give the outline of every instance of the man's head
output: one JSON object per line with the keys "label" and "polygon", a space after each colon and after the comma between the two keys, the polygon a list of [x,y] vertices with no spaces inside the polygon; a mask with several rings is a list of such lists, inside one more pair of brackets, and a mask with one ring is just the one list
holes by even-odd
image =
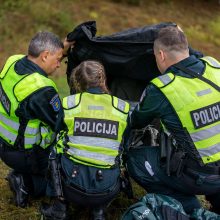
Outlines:
{"label": "man's head", "polygon": [[50,32],[38,32],[32,39],[29,45],[28,52],[28,59],[29,59],[38,65],[49,75],[53,73],[56,69],[60,67],[60,64],[62,59],[64,46],[62,42],[59,38],[59,37],[54,34]]}
{"label": "man's head", "polygon": [[164,28],[160,30],[156,39],[154,42],[154,53],[156,60],[158,68],[159,69],[161,73],[165,72],[167,68],[176,63],[188,57],[189,55],[188,43],[187,39],[182,30],[178,27],[169,26]]}
{"label": "man's head", "polygon": [[104,92],[108,93],[108,90],[106,84],[106,77],[104,67],[101,63],[97,62],[99,61],[87,60],[89,61],[84,61],[79,64],[73,71],[70,77],[70,87],[75,89],[77,93],[78,92],[85,92],[87,89],[96,87],[100,87]]}

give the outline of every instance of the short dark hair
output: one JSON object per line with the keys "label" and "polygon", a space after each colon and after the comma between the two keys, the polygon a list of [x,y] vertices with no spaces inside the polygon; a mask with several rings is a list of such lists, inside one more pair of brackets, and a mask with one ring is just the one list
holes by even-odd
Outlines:
{"label": "short dark hair", "polygon": [[46,50],[50,51],[52,53],[56,52],[59,49],[64,47],[63,43],[58,36],[50,32],[44,31],[40,31],[42,32],[39,32],[34,36],[30,42],[28,50],[28,55],[30,55],[34,57],[38,57],[40,54],[42,52]]}
{"label": "short dark hair", "polygon": [[109,91],[106,85],[106,76],[104,67],[100,62],[93,60],[82,61],[75,69],[74,68],[70,77],[70,85],[71,89],[75,89],[77,93],[78,92],[84,92],[89,88],[100,87],[104,92],[109,93]]}
{"label": "short dark hair", "polygon": [[161,46],[169,51],[183,51],[188,50],[188,42],[186,37],[182,31],[177,27],[171,26],[167,26],[169,27],[161,28],[159,31],[157,37],[154,42],[154,47],[155,45],[156,49],[160,46]]}

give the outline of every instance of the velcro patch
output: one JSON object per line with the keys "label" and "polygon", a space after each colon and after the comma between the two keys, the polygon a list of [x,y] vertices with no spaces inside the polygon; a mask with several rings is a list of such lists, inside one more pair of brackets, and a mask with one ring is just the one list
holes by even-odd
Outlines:
{"label": "velcro patch", "polygon": [[10,100],[3,89],[1,83],[0,84],[0,100],[3,107],[7,113],[9,116],[10,114],[11,104]]}
{"label": "velcro patch", "polygon": [[110,120],[101,119],[81,118],[76,117],[74,121],[74,136],[85,136],[100,137],[112,139],[117,139],[118,137],[118,132],[119,122]]}
{"label": "velcro patch", "polygon": [[190,112],[193,123],[196,129],[197,128],[201,128],[214,123],[220,120],[220,102],[217,102],[217,103],[201,108]]}
{"label": "velcro patch", "polygon": [[60,110],[61,104],[60,99],[58,94],[57,94],[51,99],[50,103],[52,106],[54,110],[55,112],[56,110],[56,112]]}

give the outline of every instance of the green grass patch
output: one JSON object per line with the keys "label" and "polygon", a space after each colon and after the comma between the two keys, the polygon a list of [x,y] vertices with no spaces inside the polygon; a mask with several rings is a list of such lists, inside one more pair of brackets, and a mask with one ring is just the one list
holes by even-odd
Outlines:
{"label": "green grass patch", "polygon": [[51,77],[52,80],[56,83],[58,90],[58,92],[60,96],[60,98],[62,98],[69,95],[70,94],[70,90],[68,85],[67,82],[66,75],[60,75],[62,76]]}

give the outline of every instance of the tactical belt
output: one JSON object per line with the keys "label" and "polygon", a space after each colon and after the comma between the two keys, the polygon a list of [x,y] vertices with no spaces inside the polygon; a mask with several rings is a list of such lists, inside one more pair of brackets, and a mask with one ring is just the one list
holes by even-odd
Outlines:
{"label": "tactical belt", "polygon": [[187,168],[189,169],[203,173],[215,175],[220,175],[220,161],[219,161],[214,164],[201,166],[197,161],[193,161],[192,159],[189,159],[186,161],[185,168],[187,172]]}

